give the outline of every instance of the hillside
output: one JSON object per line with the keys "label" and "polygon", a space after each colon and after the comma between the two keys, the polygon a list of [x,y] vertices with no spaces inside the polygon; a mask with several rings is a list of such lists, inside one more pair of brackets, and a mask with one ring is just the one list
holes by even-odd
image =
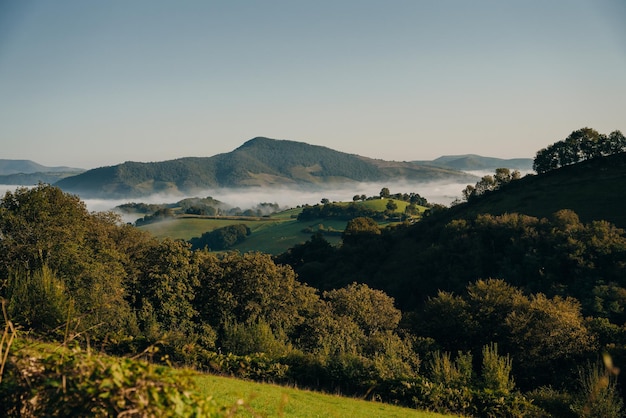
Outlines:
{"label": "hillside", "polygon": [[471,182],[475,180],[472,176],[453,170],[410,163],[378,160],[340,152],[324,147],[299,142],[258,137],[248,141],[234,151],[209,157],[190,157],[167,161],[150,163],[128,162],[114,166],[97,168],[73,177],[62,180],[55,184],[64,190],[86,197],[112,198],[139,197],[161,192],[185,194],[197,192],[211,188],[266,186],[320,186],[356,182],[372,182],[403,179],[418,181],[441,180]]}
{"label": "hillside", "polygon": [[[458,292],[470,281],[485,278],[504,278],[510,283],[550,294],[563,284],[553,287],[550,280],[559,281],[568,278],[567,286],[576,283],[575,274],[588,277],[575,268],[566,274],[570,261],[555,261],[557,251],[563,250],[565,259],[580,250],[567,245],[591,246],[598,244],[619,232],[610,232],[607,225],[591,225],[592,221],[606,220],[620,228],[626,228],[626,200],[622,197],[626,186],[626,152],[568,166],[540,175],[529,175],[502,188],[453,207],[437,212],[410,226],[393,231],[383,242],[369,243],[367,247],[350,249],[344,245],[335,256],[322,260],[314,260],[314,274],[308,275],[306,264],[296,269],[302,280],[322,289],[340,287],[357,280],[363,281],[392,295],[401,307],[410,307],[435,294],[440,289]],[[577,220],[571,216],[555,220],[554,213],[566,208],[576,213],[582,225],[576,226],[580,238],[569,237],[566,245],[559,242],[550,232],[559,229],[549,224],[567,223],[577,225]],[[609,266],[606,273],[594,273],[608,281],[614,276],[609,258],[603,261],[596,260],[588,265],[598,269],[604,265]],[[583,295],[591,290],[581,285],[586,290],[574,289]],[[592,234],[598,234],[605,238],[590,239]],[[589,225],[589,229],[582,228],[583,224]],[[591,282],[580,279],[582,284]],[[550,244],[551,239],[559,244]]]}
{"label": "hillside", "polygon": [[434,160],[428,161],[414,161],[414,163],[428,165],[456,170],[465,171],[494,170],[497,168],[503,168],[516,169],[522,171],[531,171],[533,166],[533,159],[529,158],[501,159],[499,158],[487,157],[471,154],[465,155],[458,155],[442,156]]}
{"label": "hillside", "polygon": [[511,183],[501,190],[493,191],[470,202],[453,207],[448,212],[445,218],[469,218],[481,213],[497,215],[516,212],[536,217],[547,217],[560,209],[570,209],[577,213],[583,223],[595,220],[606,220],[621,228],[626,228],[626,201],[623,194],[626,189],[626,152],[606,157],[594,159],[568,166],[539,175],[530,175]]}

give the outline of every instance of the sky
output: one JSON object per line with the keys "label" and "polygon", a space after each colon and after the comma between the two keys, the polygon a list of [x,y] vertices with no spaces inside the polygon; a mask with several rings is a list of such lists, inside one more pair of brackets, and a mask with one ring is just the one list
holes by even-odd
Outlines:
{"label": "sky", "polygon": [[568,136],[572,131],[587,126],[607,134],[615,130],[626,131],[626,1],[622,0],[416,0],[214,1],[110,0],[0,1],[0,159],[29,159],[44,165],[92,168],[130,161],[160,161],[191,156],[203,157],[231,151],[255,136],[300,141],[373,158],[404,161],[433,159],[442,155],[475,154],[504,158],[533,158],[538,150]]}

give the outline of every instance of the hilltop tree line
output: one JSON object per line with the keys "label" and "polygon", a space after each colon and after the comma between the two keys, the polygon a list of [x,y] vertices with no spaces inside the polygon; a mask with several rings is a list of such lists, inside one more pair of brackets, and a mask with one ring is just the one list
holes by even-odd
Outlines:
{"label": "hilltop tree line", "polygon": [[[360,217],[367,217],[379,220],[384,220],[391,216],[400,215],[397,213],[398,205],[395,200],[409,203],[405,208],[403,214],[409,217],[420,214],[418,206],[431,207],[426,198],[425,198],[416,193],[399,193],[391,194],[389,188],[383,187],[378,196],[354,195],[353,201],[347,204],[343,203],[330,202],[328,198],[323,198],[320,204],[303,206],[297,218],[300,221],[308,221],[316,219],[334,219],[349,220]],[[384,210],[377,210],[359,203],[371,200],[379,200],[386,198],[387,202]]]}
{"label": "hilltop tree line", "polygon": [[507,168],[497,168],[494,175],[487,175],[482,177],[474,186],[468,185],[462,192],[463,198],[467,201],[491,191],[499,189],[512,181],[520,179],[522,174],[517,170],[511,170]]}
{"label": "hilltop tree line", "polygon": [[[169,361],[203,370],[363,396],[411,406],[474,416],[543,416],[557,410],[569,411],[567,416],[584,416],[590,405],[612,405],[619,412],[621,405],[614,377],[595,365],[600,352],[607,350],[618,365],[626,359],[625,300],[626,238],[623,231],[603,221],[582,224],[571,211],[562,211],[549,220],[513,214],[497,217],[489,215],[437,224],[435,214],[414,225],[381,230],[373,220],[361,217],[349,221],[341,247],[332,247],[319,235],[276,259],[261,253],[214,253],[193,249],[185,241],[157,240],[109,213],[89,213],[81,200],[49,185],[7,192],[0,202],[0,296],[6,300],[10,318],[24,330],[47,340],[72,339],[117,355],[137,355],[154,345]],[[603,399],[592,397],[600,389]]]}
{"label": "hilltop tree line", "polygon": [[179,216],[189,215],[206,216],[235,216],[258,217],[267,216],[273,213],[280,211],[281,207],[276,203],[262,202],[250,208],[243,210],[238,207],[231,207],[209,196],[205,198],[187,198],[175,203],[165,204],[128,203],[116,206],[116,210],[124,214],[144,214],[134,222],[136,226],[141,226],[173,218]]}
{"label": "hilltop tree line", "polygon": [[620,153],[626,151],[626,137],[618,130],[612,132],[608,135],[598,133],[596,130],[587,127],[572,132],[567,138],[538,151],[533,163],[533,169],[540,174],[568,165],[575,164],[582,161],[599,157]]}

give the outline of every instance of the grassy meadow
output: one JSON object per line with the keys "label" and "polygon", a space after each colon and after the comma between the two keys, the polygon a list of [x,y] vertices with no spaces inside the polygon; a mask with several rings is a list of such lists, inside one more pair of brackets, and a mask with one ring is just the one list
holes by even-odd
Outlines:
{"label": "grassy meadow", "polygon": [[[235,224],[244,224],[251,229],[251,235],[247,237],[245,241],[231,248],[242,252],[258,251],[270,254],[279,254],[296,245],[305,242],[318,230],[337,231],[331,234],[326,234],[325,239],[335,246],[341,241],[339,232],[345,229],[347,221],[343,220],[331,219],[301,222],[296,219],[302,208],[294,208],[273,214],[267,217],[222,217],[182,216],[141,226],[140,228],[147,231],[160,238],[167,238],[189,240],[194,237],[199,237],[204,233],[219,228]],[[356,203],[375,211],[383,212],[389,199],[376,199]],[[398,213],[403,213],[409,202],[391,199],[396,203]],[[426,208],[421,206],[419,211],[423,212]],[[390,223],[380,223],[382,227]],[[341,204],[349,205],[349,201]]]}
{"label": "grassy meadow", "polygon": [[440,418],[453,416],[420,411],[377,402],[356,399],[263,383],[251,382],[233,378],[208,375],[198,375],[195,379],[198,390],[205,396],[212,396],[218,404],[233,405],[239,400],[243,400],[244,405],[240,406],[236,416],[284,417],[305,418],[313,417],[336,418],[354,417],[403,418]]}

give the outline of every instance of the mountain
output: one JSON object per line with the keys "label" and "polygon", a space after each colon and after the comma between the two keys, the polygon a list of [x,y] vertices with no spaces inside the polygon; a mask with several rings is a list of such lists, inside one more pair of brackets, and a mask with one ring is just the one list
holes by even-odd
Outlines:
{"label": "mountain", "polygon": [[56,167],[48,167],[29,160],[0,159],[0,184],[21,185],[33,185],[40,182],[45,183],[54,183],[64,178],[83,172],[84,170],[80,168],[64,167],[66,166]]}
{"label": "mountain", "polygon": [[15,174],[49,173],[68,172],[72,172],[76,173],[84,171],[84,169],[61,166],[62,167],[49,167],[41,165],[33,161],[29,160],[0,159],[0,176]]}
{"label": "mountain", "polygon": [[494,171],[498,168],[503,168],[516,169],[525,172],[533,170],[533,159],[527,158],[505,159],[481,156],[473,154],[467,154],[465,155],[459,155],[443,156],[434,160],[426,161],[413,161],[414,163],[428,165],[462,171],[485,171],[483,170]]}
{"label": "mountain", "polygon": [[65,190],[86,197],[115,198],[139,197],[157,193],[171,193],[186,194],[198,192],[211,188],[267,186],[300,186],[313,185],[320,186],[354,182],[374,182],[404,179],[416,181],[446,180],[472,183],[476,181],[476,177],[454,170],[411,163],[378,160],[336,151],[325,147],[300,142],[257,137],[246,142],[234,151],[209,157],[190,157],[152,163],[126,162],[120,165],[97,168],[59,181],[55,184]]}

